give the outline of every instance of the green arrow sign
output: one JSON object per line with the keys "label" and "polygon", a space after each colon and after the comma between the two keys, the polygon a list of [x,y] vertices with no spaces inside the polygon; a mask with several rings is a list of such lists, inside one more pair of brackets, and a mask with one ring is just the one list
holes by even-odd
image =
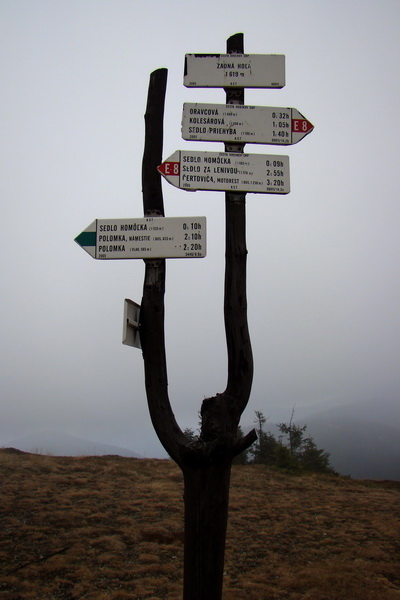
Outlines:
{"label": "green arrow sign", "polygon": [[191,258],[203,258],[206,254],[206,217],[147,217],[134,219],[97,219],[75,238],[76,242],[95,259],[116,259]]}

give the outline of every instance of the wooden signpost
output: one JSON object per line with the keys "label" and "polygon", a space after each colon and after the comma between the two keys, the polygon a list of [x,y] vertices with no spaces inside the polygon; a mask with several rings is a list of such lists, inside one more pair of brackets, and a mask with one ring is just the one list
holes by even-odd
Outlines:
{"label": "wooden signpost", "polygon": [[[195,141],[208,140],[224,142],[224,152],[178,151],[162,162],[163,122],[167,70],[160,69],[151,73],[145,117],[145,143],[142,167],[144,219],[96,220],[75,239],[94,259],[144,258],[145,271],[141,306],[129,300],[125,301],[123,343],[143,349],[146,393],[152,423],[164,448],[180,467],[184,478],[184,575],[183,600],[221,600],[222,592],[231,465],[233,458],[251,445],[257,437],[254,429],[244,437],[238,437],[239,420],[249,400],[253,375],[253,359],[247,320],[245,204],[246,192],[284,194],[289,193],[289,161],[287,156],[244,154],[244,144],[248,142],[288,145],[296,143],[311,131],[314,126],[295,109],[244,107],[244,88],[282,88],[285,84],[285,61],[282,55],[245,55],[243,45],[243,34],[236,34],[227,40],[227,53],[222,55],[187,54],[185,60],[184,85],[188,87],[220,87],[226,89],[225,105],[189,104],[184,109],[183,136]],[[200,433],[197,439],[188,438],[177,423],[169,400],[164,328],[166,257],[202,257],[205,253],[205,219],[201,217],[169,219],[165,217],[160,174],[173,185],[184,190],[219,190],[225,192],[226,225],[224,315],[228,357],[227,385],[225,391],[202,401]],[[225,123],[201,122],[202,115],[212,113]],[[196,115],[197,121],[190,123],[190,115]]]}

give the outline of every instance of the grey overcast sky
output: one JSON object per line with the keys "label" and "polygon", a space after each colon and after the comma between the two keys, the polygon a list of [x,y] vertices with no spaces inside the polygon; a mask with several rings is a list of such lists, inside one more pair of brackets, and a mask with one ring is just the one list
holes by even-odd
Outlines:
{"label": "grey overcast sky", "polygon": [[[253,392],[244,419],[251,423],[254,409],[272,418],[288,418],[294,404],[300,407],[398,398],[400,387],[399,175],[400,3],[396,0],[285,0],[209,1],[61,0],[0,0],[1,161],[0,168],[2,241],[1,262],[1,383],[0,444],[35,431],[58,431],[125,446],[147,456],[165,456],[151,426],[146,403],[141,352],[121,344],[124,297],[141,302],[144,268],[143,260],[95,261],[72,240],[96,218],[142,217],[141,174],[145,110],[149,73],[160,67],[168,68],[164,147],[165,159],[177,149],[223,151],[223,144],[182,141],[180,131],[182,102],[225,103],[224,90],[183,87],[184,53],[224,53],[228,36],[243,31],[247,54],[286,54],[286,87],[280,90],[246,90],[246,105],[295,107],[316,126],[313,132],[297,145],[283,148],[247,144],[246,152],[289,154],[291,166],[291,191],[288,196],[247,194],[248,291],[249,321],[255,361]],[[170,398],[180,426],[196,427],[202,399],[226,388],[226,351],[223,321],[224,226],[224,194],[220,192],[185,192],[163,182],[166,216],[202,215],[208,218],[208,257],[167,261],[166,330]]]}

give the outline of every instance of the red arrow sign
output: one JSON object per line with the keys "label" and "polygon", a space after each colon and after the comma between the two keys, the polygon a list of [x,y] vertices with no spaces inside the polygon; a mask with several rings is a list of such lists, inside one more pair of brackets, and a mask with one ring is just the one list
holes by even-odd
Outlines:
{"label": "red arrow sign", "polygon": [[180,162],[173,162],[167,161],[163,163],[156,169],[165,176],[179,176],[180,174]]}
{"label": "red arrow sign", "polygon": [[292,132],[302,133],[306,133],[313,129],[313,125],[308,121],[305,119],[292,119]]}

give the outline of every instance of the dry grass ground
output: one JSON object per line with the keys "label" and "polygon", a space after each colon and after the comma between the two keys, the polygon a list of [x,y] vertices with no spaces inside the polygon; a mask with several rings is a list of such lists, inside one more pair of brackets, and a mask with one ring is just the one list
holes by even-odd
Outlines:
{"label": "dry grass ground", "polygon": [[[180,600],[182,587],[183,531],[182,476],[172,461],[103,457],[66,458],[13,453],[0,450],[1,499],[0,504],[0,600]],[[374,483],[317,475],[297,476],[275,472],[265,467],[253,465],[233,467],[224,590],[224,600],[400,600],[400,483]]]}

